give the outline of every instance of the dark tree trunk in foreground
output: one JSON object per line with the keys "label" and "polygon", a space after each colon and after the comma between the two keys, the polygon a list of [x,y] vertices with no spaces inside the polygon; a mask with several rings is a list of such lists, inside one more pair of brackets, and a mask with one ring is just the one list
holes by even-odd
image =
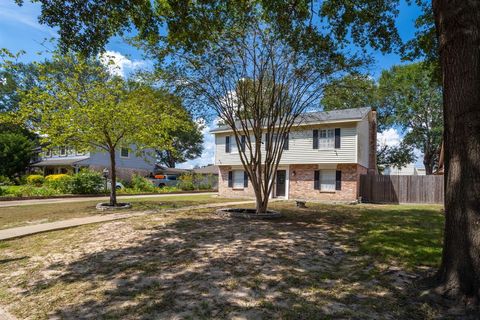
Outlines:
{"label": "dark tree trunk in foreground", "polygon": [[110,204],[111,206],[115,206],[117,205],[116,192],[116,165],[115,152],[115,148],[110,148],[109,152],[110,158],[110,173],[111,181],[110,200]]}
{"label": "dark tree trunk in foreground", "polygon": [[432,0],[437,32],[439,39],[444,91],[445,153],[445,209],[446,219],[442,262],[438,275],[441,292],[450,297],[464,298],[466,303],[478,303],[480,292],[480,1],[466,0],[449,1],[445,0]]}

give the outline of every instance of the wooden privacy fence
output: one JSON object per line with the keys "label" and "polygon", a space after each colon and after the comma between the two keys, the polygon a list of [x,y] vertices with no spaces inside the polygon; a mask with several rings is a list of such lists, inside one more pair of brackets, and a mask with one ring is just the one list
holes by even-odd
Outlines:
{"label": "wooden privacy fence", "polygon": [[444,200],[444,177],[439,175],[432,175],[420,176],[416,175],[400,176],[378,175],[361,175],[360,180],[360,195],[362,198],[362,202],[383,203],[434,203],[443,204]]}

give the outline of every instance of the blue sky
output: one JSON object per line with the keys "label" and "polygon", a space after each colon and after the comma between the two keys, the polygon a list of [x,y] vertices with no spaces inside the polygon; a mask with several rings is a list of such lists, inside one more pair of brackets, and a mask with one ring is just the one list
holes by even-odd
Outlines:
{"label": "blue sky", "polygon": [[[25,49],[26,53],[21,60],[26,62],[41,59],[37,52],[46,50],[42,44],[43,40],[58,36],[56,30],[38,23],[37,18],[40,12],[40,5],[31,3],[27,0],[22,7],[17,6],[13,0],[0,0],[0,48],[6,48],[13,52]],[[147,62],[143,61],[141,52],[124,43],[121,38],[112,38],[106,48],[119,68],[117,72],[126,73],[139,67],[145,66]],[[403,41],[414,37],[414,20],[420,12],[418,7],[406,5],[404,1],[400,7],[400,13],[396,23]],[[377,52],[372,52],[376,62],[368,72],[377,79],[383,69],[387,69],[396,64],[400,64],[402,59],[396,54],[390,54],[384,55]],[[213,138],[207,131],[211,128],[207,125],[204,130],[205,141],[204,145],[205,151],[201,158],[182,164],[178,167],[190,168],[196,165],[205,165],[213,162],[214,143]],[[391,145],[399,143],[402,135],[392,128],[379,137],[380,143],[386,143]]]}

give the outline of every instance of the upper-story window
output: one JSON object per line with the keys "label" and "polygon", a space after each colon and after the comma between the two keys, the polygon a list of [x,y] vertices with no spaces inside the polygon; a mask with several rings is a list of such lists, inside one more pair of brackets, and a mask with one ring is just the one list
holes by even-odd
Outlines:
{"label": "upper-story window", "polygon": [[324,149],[322,150],[330,149],[334,149],[340,148],[340,128],[330,129],[317,129],[313,130],[313,149]]}
{"label": "upper-story window", "polygon": [[129,156],[129,149],[124,147],[121,148],[120,156],[123,158],[128,158]]}
{"label": "upper-story window", "polygon": [[59,152],[60,156],[66,156],[67,154],[67,148],[65,146],[61,146],[59,149]]}
{"label": "upper-story window", "polygon": [[52,150],[50,149],[46,149],[44,154],[46,158],[47,157],[52,157]]}

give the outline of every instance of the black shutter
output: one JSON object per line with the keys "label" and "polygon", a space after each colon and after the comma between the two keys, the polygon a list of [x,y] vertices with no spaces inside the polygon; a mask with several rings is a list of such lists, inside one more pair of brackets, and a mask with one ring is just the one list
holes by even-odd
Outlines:
{"label": "black shutter", "polygon": [[339,170],[337,170],[336,173],[336,184],[335,186],[336,190],[341,190],[341,182],[342,172]]}
{"label": "black shutter", "polygon": [[318,130],[316,129],[314,130],[313,131],[313,149],[318,149],[319,145],[318,134]]}
{"label": "black shutter", "polygon": [[314,188],[315,190],[319,190],[320,188],[320,172],[319,170],[315,170],[314,173]]}
{"label": "black shutter", "polygon": [[265,135],[265,150],[268,150],[269,146],[269,139],[270,141],[269,136],[270,136],[267,132]]}
{"label": "black shutter", "polygon": [[245,149],[246,141],[246,137],[247,136],[243,135],[241,137],[241,151],[243,151],[244,153]]}
{"label": "black shutter", "polygon": [[233,188],[233,173],[234,172],[230,171],[228,173],[228,186],[229,188]]}
{"label": "black shutter", "polygon": [[244,187],[247,188],[248,186],[248,175],[246,171],[244,171]]}
{"label": "black shutter", "polygon": [[288,132],[285,136],[284,141],[284,148],[282,149],[286,150],[289,150],[289,136]]}
{"label": "black shutter", "polygon": [[340,128],[335,128],[335,149],[337,149],[341,147],[341,140],[340,136],[341,130]]}
{"label": "black shutter", "polygon": [[225,151],[226,153],[230,153],[230,136],[226,136],[225,139]]}

